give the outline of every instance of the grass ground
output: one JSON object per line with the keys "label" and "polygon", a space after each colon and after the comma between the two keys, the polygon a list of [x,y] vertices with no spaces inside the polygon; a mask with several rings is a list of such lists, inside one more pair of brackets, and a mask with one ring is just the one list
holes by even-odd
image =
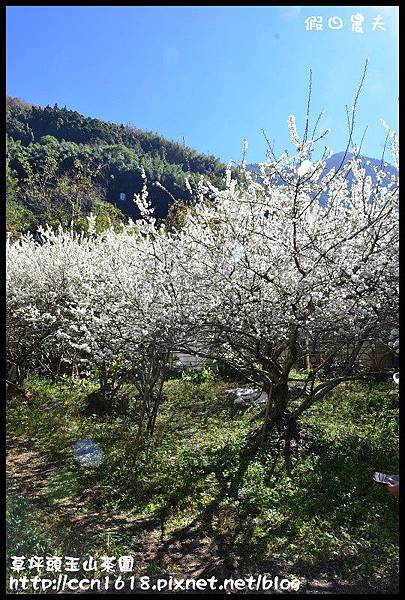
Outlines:
{"label": "grass ground", "polygon": [[[393,384],[345,383],[326,400],[306,413],[301,423],[301,441],[289,465],[269,445],[250,461],[246,456],[246,433],[260,422],[259,407],[235,408],[225,389],[233,385],[219,380],[198,382],[171,379],[165,386],[165,396],[153,440],[136,453],[134,408],[130,401],[128,413],[102,420],[81,415],[87,394],[97,387],[92,382],[72,379],[55,383],[34,377],[24,383],[29,396],[8,401],[8,459],[7,557],[14,555],[135,556],[135,575],[169,574],[195,577],[249,575],[263,573],[300,578],[302,591],[313,593],[338,592],[388,593],[397,592],[398,502],[370,478],[374,470],[398,473],[397,421],[398,393]],[[75,458],[73,450],[78,440],[93,440],[103,452],[99,466],[82,466]]]}

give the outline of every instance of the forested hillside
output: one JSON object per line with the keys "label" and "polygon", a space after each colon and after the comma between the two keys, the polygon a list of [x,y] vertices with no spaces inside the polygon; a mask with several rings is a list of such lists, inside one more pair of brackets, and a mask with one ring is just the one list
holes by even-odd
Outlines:
{"label": "forested hillside", "polygon": [[67,108],[34,106],[15,98],[7,97],[7,227],[12,231],[34,230],[37,226],[46,222],[66,225],[74,215],[77,221],[91,210],[100,216],[101,222],[107,215],[115,221],[123,220],[124,215],[135,217],[139,214],[132,195],[141,191],[143,183],[142,170],[144,170],[148,181],[149,195],[158,218],[166,217],[169,205],[176,200],[188,202],[190,195],[186,186],[186,178],[192,182],[204,175],[220,188],[223,184],[224,165],[214,157],[201,154],[179,143],[168,140],[157,134],[143,131],[130,124],[115,124],[87,117]]}

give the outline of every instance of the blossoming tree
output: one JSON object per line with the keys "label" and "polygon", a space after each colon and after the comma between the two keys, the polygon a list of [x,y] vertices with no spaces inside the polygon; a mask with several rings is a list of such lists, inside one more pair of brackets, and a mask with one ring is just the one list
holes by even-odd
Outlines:
{"label": "blossoming tree", "polygon": [[[261,165],[261,181],[256,181],[245,171],[245,186],[239,186],[228,176],[226,191],[220,191],[208,186],[199,192],[201,197],[173,242],[177,252],[176,269],[184,274],[182,286],[186,298],[182,306],[184,320],[194,325],[194,336],[189,348],[226,361],[267,392],[269,398],[262,434],[276,426],[285,435],[287,452],[299,416],[341,382],[352,378],[370,376],[370,369],[357,363],[362,350],[371,339],[389,345],[396,327],[398,307],[398,176],[386,174],[383,166],[375,172],[375,182],[367,175],[356,153],[337,169],[325,173],[325,155],[321,160],[311,161],[311,154],[315,140],[299,140],[294,118],[289,117],[291,139],[296,147],[295,157],[284,154],[281,158]],[[299,360],[309,356],[314,345],[323,347],[323,359],[308,374],[300,390],[293,410],[289,410],[290,397],[288,383],[293,368]],[[319,382],[315,376],[348,347],[350,351],[344,367],[338,375]],[[397,138],[393,137],[393,156],[397,160]],[[204,199],[211,193],[211,202]]]}

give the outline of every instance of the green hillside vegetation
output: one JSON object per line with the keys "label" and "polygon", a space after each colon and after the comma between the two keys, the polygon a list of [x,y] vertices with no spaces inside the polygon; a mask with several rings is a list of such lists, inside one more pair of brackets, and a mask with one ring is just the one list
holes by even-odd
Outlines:
{"label": "green hillside vegetation", "polygon": [[87,117],[67,108],[35,106],[8,96],[6,105],[7,117],[7,227],[11,232],[34,231],[46,222],[54,225],[70,223],[72,216],[78,221],[92,210],[97,213],[100,224],[106,222],[109,216],[115,223],[129,216],[135,219],[139,214],[132,197],[142,190],[142,168],[146,174],[150,196],[157,218],[164,218],[175,201],[182,206],[190,201],[190,194],[186,186],[186,178],[192,184],[203,175],[218,187],[222,188],[225,165],[214,157],[201,154],[179,143],[168,140],[157,134],[143,131],[131,125],[115,124]]}

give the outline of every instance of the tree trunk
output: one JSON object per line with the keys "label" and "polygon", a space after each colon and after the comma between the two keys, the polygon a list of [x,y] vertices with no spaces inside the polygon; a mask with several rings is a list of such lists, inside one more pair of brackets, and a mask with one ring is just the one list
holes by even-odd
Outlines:
{"label": "tree trunk", "polygon": [[268,403],[266,409],[266,415],[262,431],[263,439],[275,429],[277,429],[278,433],[280,434],[282,430],[289,397],[288,381],[283,381],[276,384],[270,385],[265,390],[268,395]]}

